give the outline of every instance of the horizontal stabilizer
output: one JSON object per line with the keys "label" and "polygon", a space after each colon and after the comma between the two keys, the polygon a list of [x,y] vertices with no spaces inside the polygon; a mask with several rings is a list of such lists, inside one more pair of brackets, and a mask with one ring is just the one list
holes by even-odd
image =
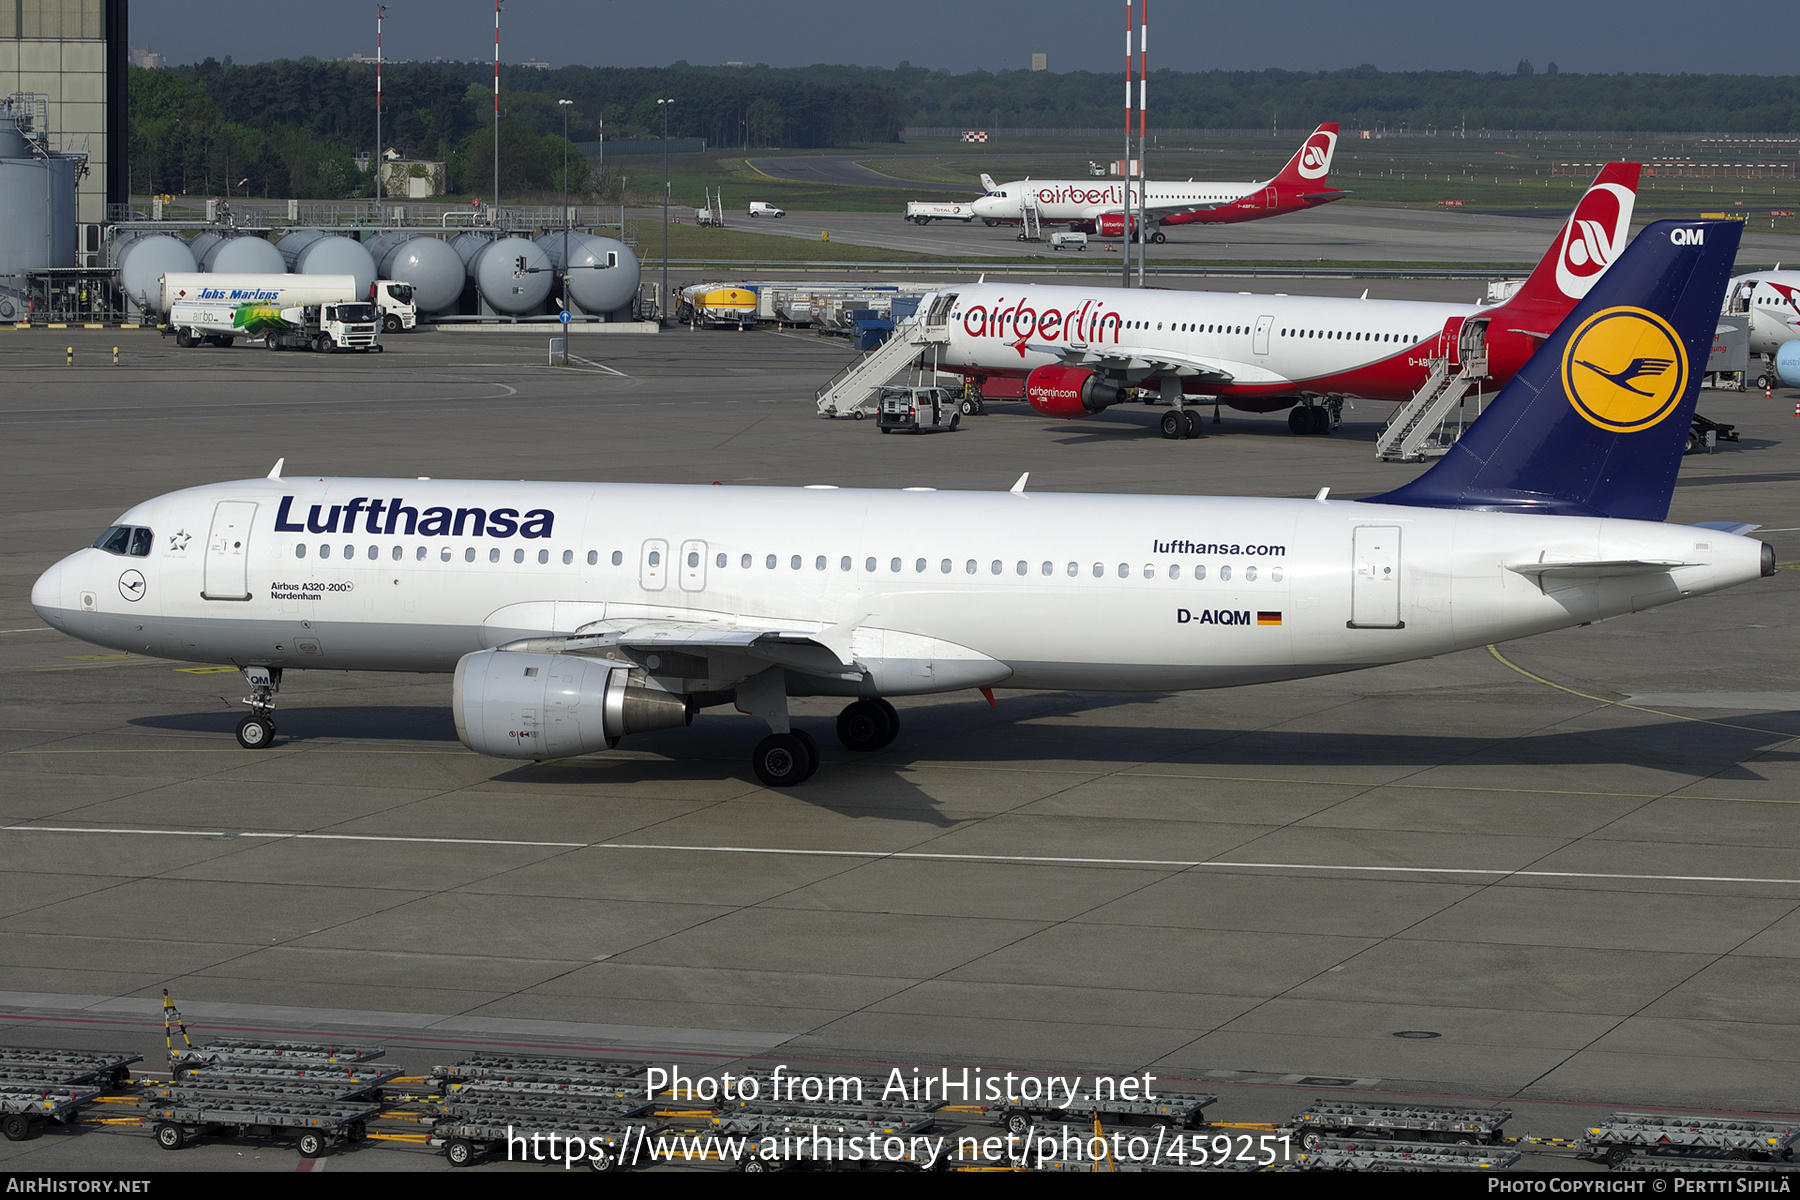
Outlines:
{"label": "horizontal stabilizer", "polygon": [[1724,521],[1715,521],[1711,522],[1699,522],[1693,523],[1693,527],[1706,529],[1734,535],[1745,535],[1763,527],[1759,524]]}
{"label": "horizontal stabilizer", "polygon": [[1600,578],[1664,572],[1680,567],[1702,565],[1678,560],[1595,560],[1590,561],[1531,562],[1507,565],[1507,569],[1522,575],[1534,576]]}

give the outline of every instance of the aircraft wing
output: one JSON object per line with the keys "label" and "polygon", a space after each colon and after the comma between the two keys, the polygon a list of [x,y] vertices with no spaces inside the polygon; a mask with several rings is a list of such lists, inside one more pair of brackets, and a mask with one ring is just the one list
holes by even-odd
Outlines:
{"label": "aircraft wing", "polygon": [[[773,665],[810,675],[852,680],[862,679],[863,670],[842,660],[814,631],[753,628],[715,623],[629,618],[592,623],[573,635],[524,639],[506,644],[501,649],[541,653],[559,653],[626,658],[655,672],[660,665],[668,668],[667,673],[723,680],[742,678]],[[665,656],[670,662],[650,664],[652,656]],[[696,663],[682,659],[703,661],[704,669],[694,670]]]}
{"label": "aircraft wing", "polygon": [[1064,365],[1145,375],[1173,374],[1218,383],[1277,383],[1286,381],[1284,377],[1256,364],[1207,357],[1153,347],[1098,347],[1037,344],[1027,344],[1024,349],[1060,356]]}

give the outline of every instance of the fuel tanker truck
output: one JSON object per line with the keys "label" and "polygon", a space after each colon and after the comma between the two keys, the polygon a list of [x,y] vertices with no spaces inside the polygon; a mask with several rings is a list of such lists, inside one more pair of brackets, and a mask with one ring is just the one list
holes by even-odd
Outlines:
{"label": "fuel tanker truck", "polygon": [[411,283],[377,279],[365,292],[359,291],[355,275],[167,273],[161,279],[161,312],[167,314],[171,325],[176,305],[192,303],[232,307],[246,304],[283,309],[369,300],[378,308],[385,333],[414,329],[418,320]]}

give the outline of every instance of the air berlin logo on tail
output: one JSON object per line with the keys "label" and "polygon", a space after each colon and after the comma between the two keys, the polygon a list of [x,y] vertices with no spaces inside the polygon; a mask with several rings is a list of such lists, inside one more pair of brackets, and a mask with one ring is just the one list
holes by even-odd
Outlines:
{"label": "air berlin logo on tail", "polygon": [[1312,180],[1323,178],[1328,172],[1337,135],[1326,131],[1314,132],[1300,152],[1296,168],[1297,174],[1302,178]]}
{"label": "air berlin logo on tail", "polygon": [[1628,239],[1630,220],[1635,200],[1635,191],[1616,184],[1596,184],[1585,194],[1564,229],[1556,267],[1556,282],[1563,294],[1573,301],[1585,297],[1593,284],[1622,251]]}

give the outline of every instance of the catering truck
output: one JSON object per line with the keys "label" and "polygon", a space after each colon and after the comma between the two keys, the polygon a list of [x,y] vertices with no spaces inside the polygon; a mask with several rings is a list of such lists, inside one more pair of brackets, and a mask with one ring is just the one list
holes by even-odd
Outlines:
{"label": "catering truck", "polygon": [[412,285],[406,282],[376,279],[366,295],[359,294],[354,275],[254,274],[169,273],[162,276],[161,313],[172,314],[175,304],[191,302],[231,306],[250,304],[281,309],[365,300],[373,302],[381,311],[382,330],[389,333],[413,329],[418,322]]}
{"label": "catering truck", "polygon": [[173,334],[182,348],[207,345],[230,348],[239,338],[262,342],[269,350],[300,349],[329,352],[340,349],[381,351],[379,339],[382,315],[374,303],[360,301],[288,306],[251,302],[236,304],[178,300],[167,313],[164,335]]}

